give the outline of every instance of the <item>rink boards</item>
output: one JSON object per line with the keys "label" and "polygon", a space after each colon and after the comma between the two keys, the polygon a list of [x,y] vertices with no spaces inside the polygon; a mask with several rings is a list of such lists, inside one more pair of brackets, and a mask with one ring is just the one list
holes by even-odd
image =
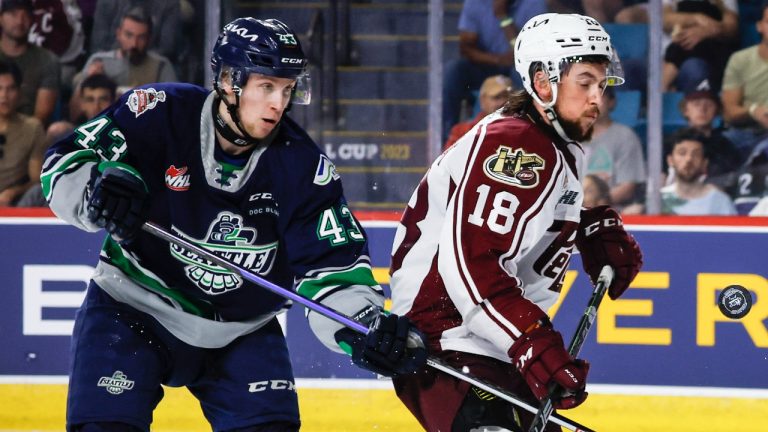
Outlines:
{"label": "rink boards", "polygon": [[[768,220],[740,218],[638,218],[626,220],[645,252],[644,269],[622,300],[604,302],[581,356],[591,361],[589,402],[572,413],[574,419],[604,430],[729,430],[738,424],[738,430],[758,430],[768,419],[768,300]],[[103,234],[87,234],[49,217],[22,217],[23,212],[0,217],[0,236],[3,240],[1,270],[5,300],[0,303],[0,325],[4,351],[0,363],[0,430],[58,430],[63,418],[68,342],[74,313],[97,258]],[[295,307],[287,313],[284,322],[297,377],[306,430],[414,430],[417,426],[396,400],[387,383],[379,381],[350,365],[347,359],[320,346],[306,325],[301,308]],[[556,325],[568,339],[589,297],[590,287],[576,255],[566,276],[561,301],[550,310]],[[183,391],[171,388],[158,416],[157,430],[205,430],[194,402]],[[371,221],[363,215],[377,280],[388,289],[387,265],[396,223],[388,214]],[[756,301],[749,315],[737,322],[721,316],[715,302],[718,291],[730,284],[741,284],[752,291]],[[351,419],[347,429],[327,428],[323,424],[335,403]],[[169,426],[182,424],[187,416],[194,427]],[[193,408],[171,409],[176,403]],[[168,414],[168,429],[162,424]],[[17,407],[5,401],[19,401]],[[39,418],[42,424],[28,423]]]}

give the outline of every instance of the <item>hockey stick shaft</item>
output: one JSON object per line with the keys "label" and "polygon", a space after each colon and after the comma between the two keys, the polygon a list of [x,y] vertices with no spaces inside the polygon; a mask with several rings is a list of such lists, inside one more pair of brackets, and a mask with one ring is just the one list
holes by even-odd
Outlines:
{"label": "hockey stick shaft", "polygon": [[[594,322],[598,308],[608,288],[612,283],[614,275],[614,269],[607,265],[602,268],[587,307],[577,326],[575,333],[569,345],[568,352],[574,359],[578,356],[586,340],[588,333]],[[553,411],[553,397],[558,390],[557,385],[553,385],[550,389],[549,394],[542,402],[530,427],[529,432],[543,432],[550,417]]]}
{"label": "hockey stick shaft", "polygon": [[[320,314],[360,333],[366,334],[370,331],[368,327],[333,309],[300,295],[292,290],[286,289],[275,284],[246,269],[226,260],[195,244],[168,231],[152,222],[145,222],[141,229],[168,242],[183,248],[227,270],[239,275],[245,279],[273,293],[300,304],[315,312]],[[428,357],[427,365],[471,384],[532,413],[537,413],[537,408],[495,386],[484,382],[470,375],[445,364],[433,357]],[[554,413],[550,421],[575,432],[595,432],[585,426]]]}

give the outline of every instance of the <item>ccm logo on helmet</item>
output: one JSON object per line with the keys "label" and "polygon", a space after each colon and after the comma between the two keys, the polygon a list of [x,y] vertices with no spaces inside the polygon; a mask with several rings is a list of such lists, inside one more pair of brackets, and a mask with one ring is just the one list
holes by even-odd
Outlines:
{"label": "ccm logo on helmet", "polygon": [[303,61],[303,59],[297,58],[282,58],[281,61],[282,63],[297,64],[301,64]]}
{"label": "ccm logo on helmet", "polygon": [[605,227],[622,226],[622,221],[618,218],[607,218],[600,221],[595,222],[589,225],[585,229],[585,236],[589,236],[595,233],[599,229],[601,228],[601,225]]}
{"label": "ccm logo on helmet", "polygon": [[608,41],[609,39],[609,37],[605,36],[596,36],[592,35],[588,37],[589,42],[590,41]]}

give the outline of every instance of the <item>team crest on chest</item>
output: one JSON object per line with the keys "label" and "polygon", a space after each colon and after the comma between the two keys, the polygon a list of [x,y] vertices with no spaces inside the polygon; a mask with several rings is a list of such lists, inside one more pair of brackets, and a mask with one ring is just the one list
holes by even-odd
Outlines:
{"label": "team crest on chest", "polygon": [[545,160],[535,153],[526,153],[521,149],[513,150],[512,148],[500,145],[496,153],[484,161],[483,169],[486,175],[491,178],[505,183],[525,188],[531,188],[537,185],[539,180],[539,175],[538,171],[544,168]]}
{"label": "team crest on chest", "polygon": [[176,168],[175,165],[171,165],[165,172],[165,183],[168,188],[175,191],[185,191],[189,189],[190,185],[190,176],[188,173],[187,175],[188,167],[185,166],[180,168]]}
{"label": "team crest on chest", "polygon": [[126,103],[132,113],[133,112],[137,118],[146,111],[154,109],[159,102],[164,102],[166,99],[166,95],[165,91],[157,91],[153,88],[146,89],[136,89],[131,92]]}
{"label": "team crest on chest", "polygon": [[[243,225],[241,216],[228,212],[221,212],[210,225],[205,239],[196,239],[183,233],[174,226],[173,231],[183,238],[242,268],[264,275],[270,272],[274,263],[278,247],[278,241],[265,244],[257,244],[257,230]],[[203,291],[211,295],[218,295],[241,287],[243,283],[242,277],[231,272],[208,260],[190,251],[173,244],[169,246],[171,255],[176,259],[186,264],[185,271],[187,278]]]}

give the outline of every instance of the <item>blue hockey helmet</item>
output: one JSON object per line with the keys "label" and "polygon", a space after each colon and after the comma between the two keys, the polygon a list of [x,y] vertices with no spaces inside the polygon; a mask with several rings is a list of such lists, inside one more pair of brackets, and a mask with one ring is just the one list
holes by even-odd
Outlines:
{"label": "blue hockey helmet", "polygon": [[224,27],[212,50],[211,65],[214,75],[214,86],[219,87],[223,69],[229,69],[233,86],[238,93],[246,83],[250,74],[254,73],[282,78],[297,79],[291,102],[297,104],[308,104],[311,96],[307,69],[308,61],[294,32],[284,23],[276,19],[259,20],[249,17],[235,19]]}

